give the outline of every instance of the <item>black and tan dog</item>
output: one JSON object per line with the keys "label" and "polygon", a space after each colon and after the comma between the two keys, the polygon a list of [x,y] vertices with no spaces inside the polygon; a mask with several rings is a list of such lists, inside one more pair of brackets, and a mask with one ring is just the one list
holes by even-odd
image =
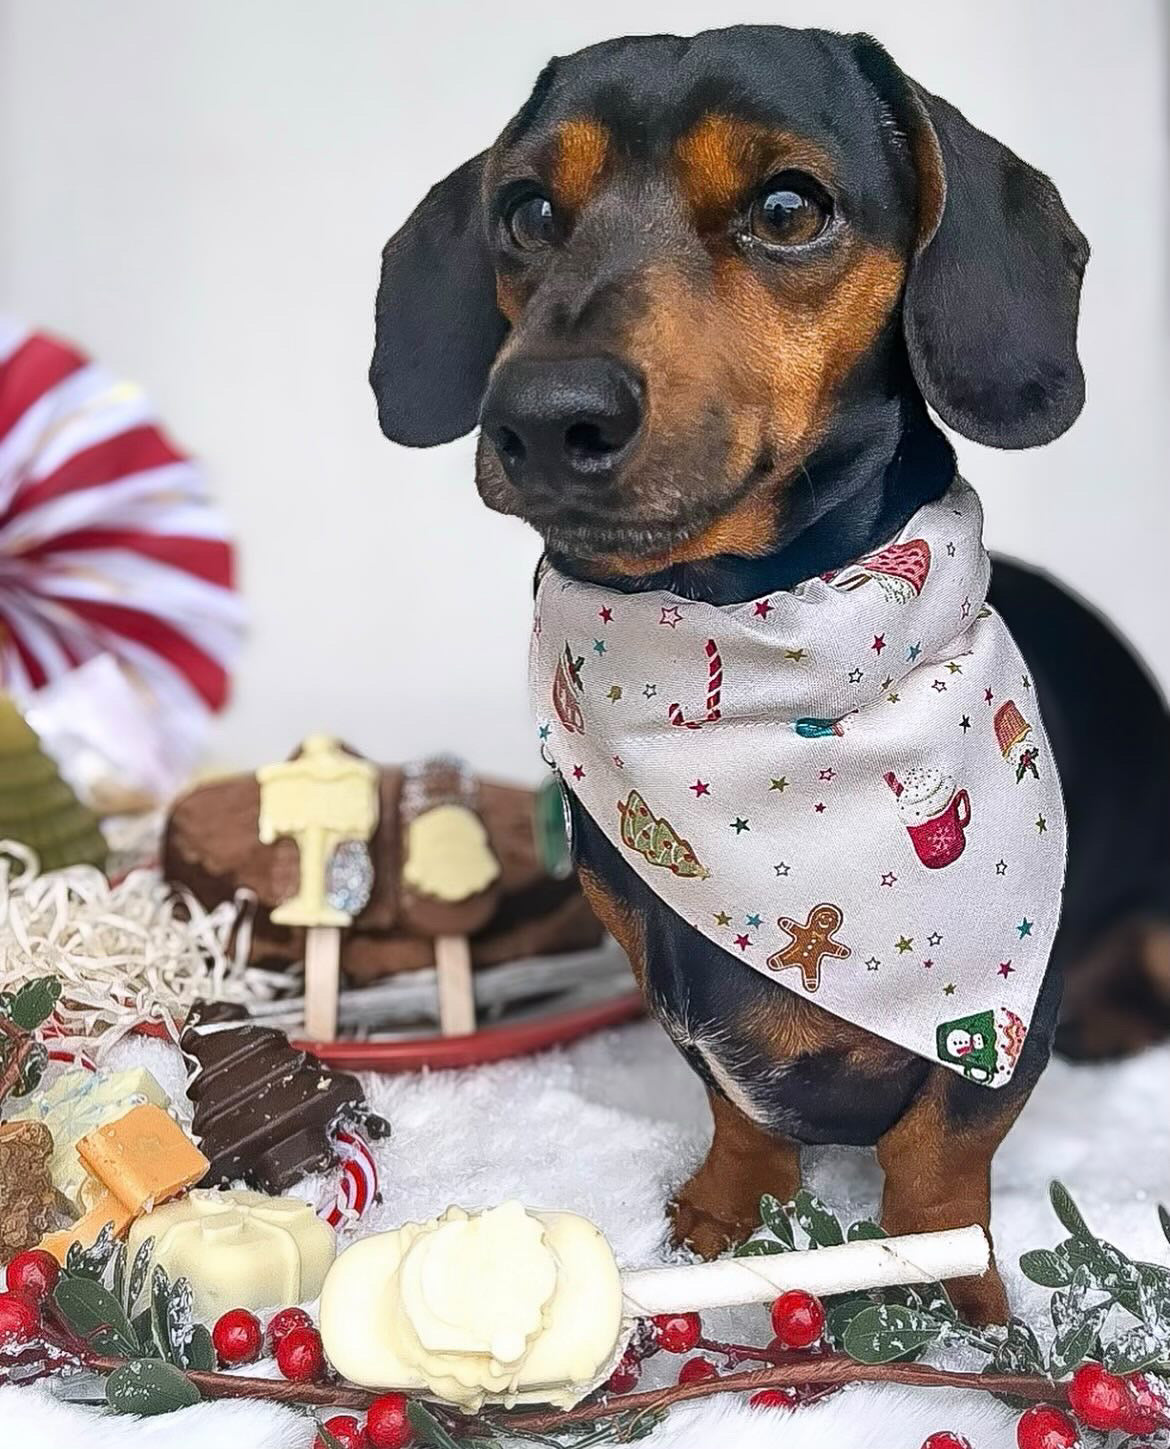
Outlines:
{"label": "black and tan dog", "polygon": [[[927,408],[965,437],[1007,449],[1048,443],[1077,418],[1085,392],[1074,340],[1087,247],[1050,181],[915,83],[869,37],[745,26],[696,36],[619,39],[552,62],[501,137],[432,190],[385,250],[372,377],[385,434],[408,445],[435,445],[481,426],[476,481],[487,505],[531,522],[559,570],[626,590],[658,588],[717,603],[743,601],[834,569],[880,545],[952,481],[954,454]],[[673,1205],[677,1238],[711,1256],[753,1229],[760,1192],[793,1193],[802,1143],[874,1144],[885,1175],[883,1221],[894,1232],[989,1221],[989,1162],[1047,1062],[1066,973],[1072,1010],[1062,1029],[1070,1051],[1101,1056],[1155,1039],[1170,1029],[1170,719],[1139,665],[1097,617],[1043,576],[1000,562],[991,593],[1033,670],[1068,799],[1071,851],[1064,921],[1022,1060],[1009,1086],[992,1094],[741,969],[658,901],[578,807],[574,827],[580,874],[597,913],[625,947],[649,1002],[708,1085],[716,1130],[709,1156]],[[1007,1304],[996,1272],[955,1286],[959,1307],[975,1321],[1003,1320]]]}

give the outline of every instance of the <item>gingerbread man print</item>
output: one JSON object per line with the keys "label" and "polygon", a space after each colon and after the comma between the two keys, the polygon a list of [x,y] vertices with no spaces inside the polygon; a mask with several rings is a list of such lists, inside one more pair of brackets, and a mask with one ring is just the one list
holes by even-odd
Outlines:
{"label": "gingerbread man print", "polygon": [[825,959],[847,959],[852,953],[850,947],[833,939],[833,935],[843,924],[843,912],[835,904],[823,903],[813,908],[803,925],[787,917],[778,918],[778,925],[792,937],[791,944],[768,958],[768,965],[774,972],[796,967],[801,971],[803,984],[808,993],[815,993],[821,985],[822,964]]}

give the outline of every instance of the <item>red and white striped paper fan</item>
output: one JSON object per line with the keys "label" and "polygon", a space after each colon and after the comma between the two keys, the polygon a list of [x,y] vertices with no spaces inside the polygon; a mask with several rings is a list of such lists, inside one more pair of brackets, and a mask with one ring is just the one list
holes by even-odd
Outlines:
{"label": "red and white striped paper fan", "polygon": [[95,656],[112,654],[151,703],[159,731],[194,742],[210,715],[223,707],[243,631],[243,609],[233,581],[233,550],[220,515],[211,503],[201,471],[163,432],[140,388],[120,381],[67,344],[0,318],[0,686],[23,703],[40,688]]}

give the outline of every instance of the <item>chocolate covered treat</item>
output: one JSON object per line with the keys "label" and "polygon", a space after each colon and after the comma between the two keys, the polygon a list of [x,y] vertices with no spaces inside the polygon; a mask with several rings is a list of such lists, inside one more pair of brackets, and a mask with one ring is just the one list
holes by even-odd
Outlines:
{"label": "chocolate covered treat", "polygon": [[194,1106],[193,1134],[211,1164],[202,1186],[225,1186],[241,1180],[250,1186],[272,1194],[280,1194],[306,1175],[328,1168],[337,1160],[329,1129],[339,1117],[361,1118],[375,1137],[389,1130],[384,1122],[368,1113],[361,1085],[354,1076],[329,1070],[308,1054],[293,1048],[282,1031],[253,1023],[242,1005],[200,1003],[191,1012],[179,1040],[189,1067],[187,1093]]}
{"label": "chocolate covered treat", "polygon": [[17,1254],[35,1246],[51,1223],[56,1203],[56,1194],[49,1174],[54,1142],[48,1129],[38,1121],[0,1123],[0,1263],[8,1261]]}

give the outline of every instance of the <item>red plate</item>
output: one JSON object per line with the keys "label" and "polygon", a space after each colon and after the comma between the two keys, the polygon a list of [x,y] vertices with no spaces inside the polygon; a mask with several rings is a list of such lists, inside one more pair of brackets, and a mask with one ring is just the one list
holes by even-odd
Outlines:
{"label": "red plate", "polygon": [[298,1041],[293,1044],[312,1053],[327,1064],[346,1070],[397,1073],[426,1069],[459,1068],[485,1064],[566,1044],[594,1032],[629,1022],[644,1013],[644,1002],[639,992],[632,991],[599,1003],[517,1024],[486,1028],[465,1036],[450,1037],[430,1036],[390,1041],[341,1040],[333,1043]]}

